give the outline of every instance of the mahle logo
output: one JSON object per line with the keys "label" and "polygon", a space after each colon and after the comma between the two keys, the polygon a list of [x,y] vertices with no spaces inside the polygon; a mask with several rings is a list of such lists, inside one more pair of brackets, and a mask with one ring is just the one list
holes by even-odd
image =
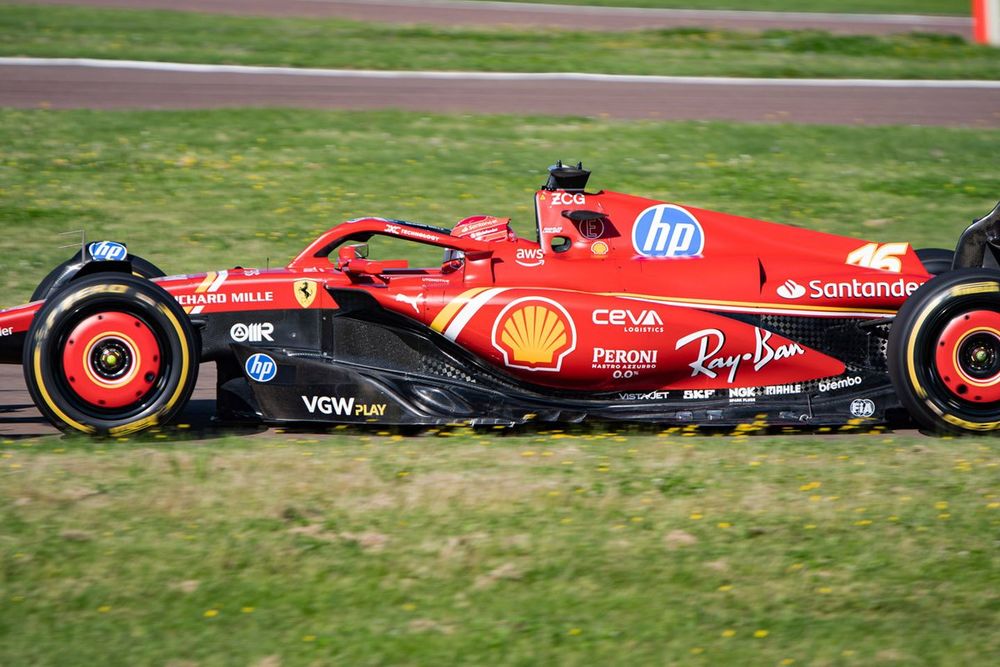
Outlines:
{"label": "mahle logo", "polygon": [[632,241],[634,249],[641,255],[651,257],[690,257],[702,255],[705,241],[703,230],[697,219],[688,211],[678,206],[667,204],[659,204],[643,210],[635,219],[632,229]]}
{"label": "mahle logo", "polygon": [[503,355],[505,366],[532,371],[560,371],[563,358],[576,347],[575,324],[567,311],[559,304],[548,299],[533,297],[526,297],[512,302],[503,309],[494,324],[491,343]]}

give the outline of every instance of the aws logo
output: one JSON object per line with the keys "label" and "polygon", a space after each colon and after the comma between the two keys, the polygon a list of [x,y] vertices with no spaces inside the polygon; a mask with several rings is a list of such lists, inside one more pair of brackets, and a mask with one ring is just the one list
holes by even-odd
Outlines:
{"label": "aws logo", "polygon": [[503,356],[505,366],[532,371],[560,371],[563,359],[576,348],[577,337],[574,321],[562,306],[551,300],[538,297],[525,297],[511,302],[500,313],[494,324],[492,335],[492,344]]}

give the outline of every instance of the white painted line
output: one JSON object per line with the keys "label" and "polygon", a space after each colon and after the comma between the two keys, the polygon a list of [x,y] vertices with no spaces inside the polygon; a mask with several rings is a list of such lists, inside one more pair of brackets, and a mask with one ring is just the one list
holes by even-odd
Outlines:
{"label": "white painted line", "polygon": [[[389,7],[405,5],[427,8],[489,10],[523,13],[532,12],[559,14],[590,14],[595,15],[693,18],[749,20],[782,20],[801,21],[805,23],[833,23],[856,22],[889,25],[919,23],[964,27],[971,25],[971,17],[900,14],[875,14],[808,12],[791,12],[748,10],[713,10],[619,7],[584,5],[566,5],[538,3],[494,2],[475,0],[337,0],[344,4],[363,4]],[[321,4],[330,0],[310,0]]]}
{"label": "white painted line", "polygon": [[291,76],[326,78],[349,78],[413,80],[500,81],[577,81],[611,83],[768,87],[787,87],[933,89],[1000,89],[1000,80],[881,79],[751,78],[736,77],[625,75],[593,73],[561,72],[522,73],[516,72],[430,71],[362,70],[177,63],[170,62],[68,58],[0,57],[0,66],[54,66],[192,73],[216,73]]}

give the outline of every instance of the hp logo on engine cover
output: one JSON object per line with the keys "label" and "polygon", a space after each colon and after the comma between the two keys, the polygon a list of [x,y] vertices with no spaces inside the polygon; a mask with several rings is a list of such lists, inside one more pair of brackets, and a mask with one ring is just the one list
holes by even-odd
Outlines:
{"label": "hp logo on engine cover", "polygon": [[666,204],[659,204],[643,210],[636,218],[632,228],[632,241],[634,249],[641,255],[652,257],[689,257],[701,255],[704,248],[704,232],[698,220],[688,211],[677,206]]}
{"label": "hp logo on engine cover", "polygon": [[110,241],[102,241],[89,244],[88,249],[90,256],[97,261],[124,261],[127,256],[127,250],[125,246],[119,243]]}
{"label": "hp logo on engine cover", "polygon": [[277,372],[276,362],[268,354],[256,353],[248,358],[245,365],[245,369],[247,376],[256,381],[262,383],[268,382],[274,378]]}

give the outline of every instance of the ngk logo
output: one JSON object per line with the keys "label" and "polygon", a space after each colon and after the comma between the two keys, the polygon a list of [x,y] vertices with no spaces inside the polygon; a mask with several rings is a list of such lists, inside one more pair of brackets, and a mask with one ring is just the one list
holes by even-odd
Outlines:
{"label": "ngk logo", "polygon": [[230,337],[235,342],[259,342],[266,341],[273,342],[271,335],[274,330],[274,324],[267,322],[252,324],[237,323],[232,326],[230,330]]}

